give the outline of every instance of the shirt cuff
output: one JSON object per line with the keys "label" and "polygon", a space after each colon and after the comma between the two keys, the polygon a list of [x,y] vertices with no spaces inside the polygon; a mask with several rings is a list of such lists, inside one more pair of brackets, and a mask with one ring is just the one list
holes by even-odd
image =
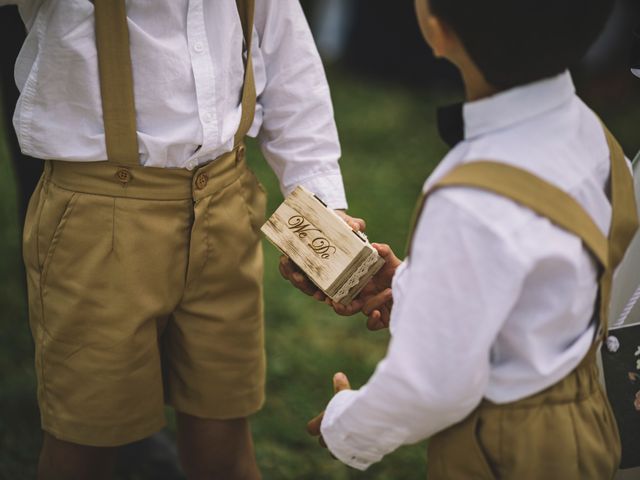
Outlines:
{"label": "shirt cuff", "polygon": [[344,412],[358,397],[360,393],[358,390],[345,390],[336,394],[326,407],[321,426],[321,433],[329,451],[339,460],[343,463],[353,468],[363,471],[367,469],[370,465],[381,460],[382,456],[366,452],[356,448],[348,442],[349,433],[341,426],[340,417]]}
{"label": "shirt cuff", "polygon": [[293,191],[298,184],[306,188],[316,195],[331,209],[347,209],[348,207],[341,173],[328,173],[326,174],[319,174],[315,176],[307,178],[299,182],[295,185],[287,189],[283,192],[285,197]]}

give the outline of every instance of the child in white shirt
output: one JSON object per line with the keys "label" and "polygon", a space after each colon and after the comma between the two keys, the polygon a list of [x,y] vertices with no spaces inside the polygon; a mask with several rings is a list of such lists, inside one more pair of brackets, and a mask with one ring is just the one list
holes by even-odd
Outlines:
{"label": "child in white shirt", "polygon": [[[632,183],[621,149],[603,128],[597,116],[577,96],[567,68],[579,59],[606,21],[612,1],[592,2],[588,10],[577,15],[572,1],[528,3],[416,0],[420,28],[437,56],[449,59],[460,69],[466,85],[467,103],[441,112],[440,127],[453,148],[424,185],[428,199],[417,220],[409,257],[401,263],[386,245],[377,246],[388,264],[358,300],[347,308],[333,305],[339,313],[349,314],[361,309],[369,317],[370,328],[381,328],[389,324],[393,335],[387,354],[366,385],[352,391],[343,373],[333,377],[337,393],[323,414],[309,423],[310,434],[320,435],[336,458],[357,469],[364,469],[400,446],[430,437],[429,480],[474,478],[611,478],[619,465],[619,442],[616,425],[597,379],[594,358],[598,322],[606,329],[606,318],[597,315],[599,293],[606,302],[605,285],[620,255],[611,256],[611,247],[623,252],[635,227],[632,195],[619,200],[613,216],[624,210],[633,211],[626,219],[612,218],[612,204],[617,198],[607,198],[611,180],[615,197]],[[450,181],[462,166],[489,161],[543,181],[540,192],[528,205],[519,200],[518,186],[503,182],[512,194],[472,185],[478,178]],[[554,211],[547,216],[542,205],[549,204],[547,191],[568,197],[557,203],[558,212],[572,201],[593,234],[577,234],[579,221],[569,214],[567,225],[561,227]]]}

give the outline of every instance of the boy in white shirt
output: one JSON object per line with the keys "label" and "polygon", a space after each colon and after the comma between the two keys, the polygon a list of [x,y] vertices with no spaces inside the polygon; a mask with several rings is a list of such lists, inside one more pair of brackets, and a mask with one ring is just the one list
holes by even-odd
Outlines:
{"label": "boy in white shirt", "polygon": [[0,0],[0,4],[17,4],[29,33],[16,65],[16,79],[21,93],[13,120],[23,153],[45,160],[45,174],[30,201],[24,231],[24,256],[28,279],[30,323],[34,339],[39,403],[45,439],[39,462],[39,479],[109,478],[117,447],[149,436],[165,426],[165,402],[176,409],[178,448],[188,478],[259,479],[248,420],[264,403],[265,367],[262,296],[262,257],[259,229],[264,217],[266,194],[245,163],[244,136],[257,136],[265,156],[278,177],[284,194],[303,184],[335,209],[347,208],[338,161],[340,150],[327,81],[298,0]]}
{"label": "boy in white shirt", "polygon": [[355,468],[364,469],[398,447],[430,437],[428,479],[611,479],[619,463],[619,441],[616,425],[597,378],[594,353],[606,327],[606,309],[612,272],[638,226],[629,167],[621,150],[593,112],[577,97],[567,68],[579,60],[607,20],[612,1],[600,0],[579,5],[569,0],[537,2],[477,2],[473,0],[415,0],[421,30],[437,56],[447,58],[459,68],[465,81],[467,103],[441,112],[440,127],[453,148],[425,184],[423,206],[418,215],[409,256],[401,263],[386,245],[375,246],[388,263],[357,301],[347,308],[333,305],[338,313],[351,314],[362,309],[372,330],[390,325],[393,336],[387,354],[365,386],[352,391],[344,374],[335,374],[336,394],[323,413],[308,424],[309,433],[321,436],[334,457]]}

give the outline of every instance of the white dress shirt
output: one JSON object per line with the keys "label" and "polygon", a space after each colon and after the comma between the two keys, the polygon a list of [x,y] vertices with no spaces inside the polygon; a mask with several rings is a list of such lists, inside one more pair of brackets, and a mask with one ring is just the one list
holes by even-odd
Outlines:
{"label": "white dress shirt", "polygon": [[[140,160],[144,166],[192,169],[232,149],[234,136],[241,118],[240,99],[244,73],[242,57],[243,35],[235,0],[127,0],[127,11],[131,45]],[[256,117],[249,135],[258,136],[264,155],[279,179],[284,195],[301,184],[318,194],[333,208],[346,208],[346,203],[339,166],[340,149],[327,82],[314,42],[298,0],[261,0],[256,3],[254,38],[254,63],[258,101]],[[95,42],[93,4],[90,0],[0,0],[0,5],[17,4],[28,30],[28,35],[16,65],[15,76],[21,94],[14,117],[14,124],[23,153],[37,158],[73,161],[103,161],[106,154]]]}
{"label": "white dress shirt", "polygon": [[[499,195],[471,188],[458,187],[439,190],[430,196],[417,226],[411,257],[400,266],[393,280],[392,339],[386,355],[366,385],[358,390],[339,392],[329,404],[320,430],[331,452],[343,462],[362,470],[403,444],[416,443],[464,419],[485,398],[499,404],[513,402],[543,390],[565,377],[579,364],[592,343],[594,329],[591,324],[598,286],[596,263],[577,237],[553,225],[549,220]],[[608,232],[612,212],[605,190],[609,174],[609,152],[602,126],[594,113],[576,96],[569,72],[464,105],[464,140],[451,150],[424,186],[425,190],[457,165],[478,160],[494,160],[523,168],[568,192],[584,207],[604,233]]]}

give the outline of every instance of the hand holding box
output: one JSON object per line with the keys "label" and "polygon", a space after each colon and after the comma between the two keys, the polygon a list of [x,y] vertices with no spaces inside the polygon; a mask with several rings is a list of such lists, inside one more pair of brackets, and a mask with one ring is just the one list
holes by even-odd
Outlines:
{"label": "hand holding box", "polygon": [[300,267],[310,280],[332,300],[346,305],[352,301],[376,272],[382,267],[384,261],[371,245],[364,234],[351,229],[337,213],[329,208],[314,195],[303,187],[297,187],[285,200],[263,226],[261,230],[274,245]]}

